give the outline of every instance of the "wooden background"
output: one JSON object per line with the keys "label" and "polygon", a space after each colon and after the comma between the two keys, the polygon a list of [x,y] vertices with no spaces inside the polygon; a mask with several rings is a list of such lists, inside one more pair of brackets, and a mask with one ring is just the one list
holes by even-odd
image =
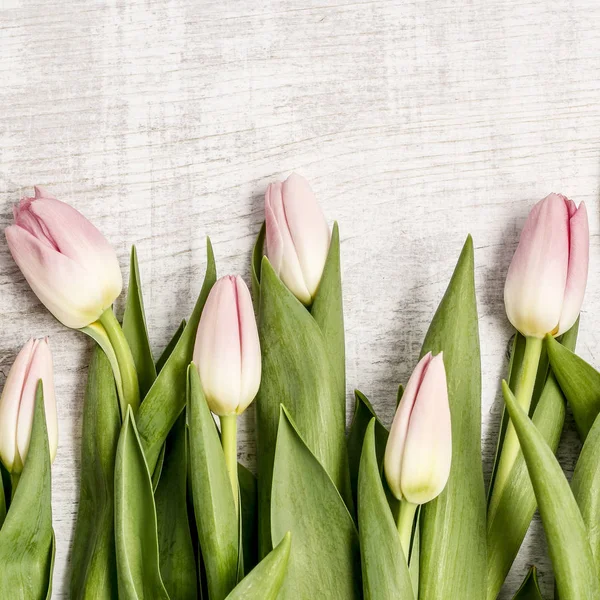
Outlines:
{"label": "wooden background", "polygon": [[[11,205],[39,183],[78,208],[106,234],[118,252],[126,276],[130,245],[138,245],[152,343],[157,353],[194,304],[205,266],[205,235],[212,236],[220,274],[240,272],[248,279],[250,250],[262,219],[263,195],[268,182],[296,170],[310,179],[329,219],[340,221],[347,334],[348,403],[356,386],[370,396],[385,422],[391,419],[396,387],[414,368],[425,331],[444,290],[467,232],[474,234],[482,348],[484,456],[488,478],[500,414],[499,380],[506,370],[505,350],[512,332],[504,313],[502,296],[505,274],[529,206],[552,190],[588,204],[592,231],[590,280],[583,310],[579,354],[597,365],[600,348],[599,205],[600,159],[600,4],[595,0],[432,0],[426,1],[268,0],[92,0],[59,3],[52,0],[0,0],[0,227],[10,224]],[[60,448],[53,472],[54,521],[58,544],[54,598],[66,598],[70,549],[77,506],[82,397],[91,342],[56,323],[32,294],[2,241],[0,245],[0,384],[27,337],[51,335],[60,415]],[[543,590],[551,596],[551,572],[540,523],[536,520],[501,597],[509,599],[531,563],[539,565]],[[559,451],[564,468],[571,473],[579,446],[570,421]],[[242,430],[241,460],[253,464],[255,453],[250,414]]]}

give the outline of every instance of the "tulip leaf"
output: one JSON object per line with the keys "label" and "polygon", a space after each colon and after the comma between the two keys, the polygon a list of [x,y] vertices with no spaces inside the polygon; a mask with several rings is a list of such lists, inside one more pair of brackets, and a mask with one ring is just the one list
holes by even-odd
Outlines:
{"label": "tulip leaf", "polygon": [[120,600],[141,600],[146,597],[158,600],[168,600],[169,596],[164,586],[160,573],[156,510],[151,479],[144,455],[131,407],[128,407],[118,442],[115,467],[115,529],[118,593]]}
{"label": "tulip leaf", "polygon": [[144,398],[156,378],[156,369],[149,341],[143,301],[136,247],[132,245],[130,263],[130,277],[126,305],[124,313],[122,329],[131,351],[138,376],[141,398]]}
{"label": "tulip leaf", "polygon": [[[53,529],[52,534],[51,546],[50,557],[50,563],[49,572],[53,575],[55,562],[56,552],[56,539],[55,534]],[[51,600],[52,598],[53,584],[53,580],[52,576],[50,578],[46,595],[46,600]]]}
{"label": "tulip leaf", "polygon": [[41,380],[37,388],[33,422],[29,449],[23,470],[3,525],[0,531],[0,598],[15,600],[33,600],[46,598],[51,587],[53,560],[53,539],[51,499],[51,465]]}
{"label": "tulip leaf", "polygon": [[347,600],[360,598],[360,563],[358,535],[351,516],[332,480],[316,457],[305,443],[287,411],[281,406],[272,482],[272,498],[271,513],[272,543],[277,545],[289,530],[292,534],[293,544],[286,579],[279,596],[280,600],[312,600],[316,598]]}
{"label": "tulip leaf", "polygon": [[527,575],[523,583],[512,600],[543,600],[539,587],[537,577],[537,571],[534,565],[532,566]]}
{"label": "tulip leaf", "polygon": [[205,279],[198,300],[182,334],[139,409],[136,419],[138,430],[150,472],[153,473],[163,445],[169,432],[185,406],[186,398],[186,370],[192,358],[196,332],[202,311],[210,290],[216,279],[216,269],[211,242],[207,239],[207,265]]}
{"label": "tulip leaf", "polygon": [[584,521],[568,482],[552,450],[545,441],[542,434],[519,405],[507,384],[503,381],[503,392],[506,405],[521,446],[535,494],[544,528],[555,575],[558,594],[561,600],[590,600],[600,598],[600,584]]}
{"label": "tulip leaf", "polygon": [[89,368],[84,404],[83,420],[80,497],[72,553],[72,570],[70,586],[70,597],[74,600],[82,600],[88,598],[109,600],[117,595],[116,563],[114,533],[114,476],[116,449],[121,428],[121,420],[113,373],[108,359],[100,348],[96,346]]}
{"label": "tulip leaf", "polygon": [[600,415],[595,421],[587,436],[575,469],[571,485],[575,497],[588,532],[588,537],[598,573],[600,574]]}
{"label": "tulip leaf", "polygon": [[252,294],[256,304],[258,304],[260,296],[260,284],[261,266],[263,255],[263,250],[265,242],[266,230],[266,224],[264,221],[263,223],[253,249],[251,269],[252,283]]}
{"label": "tulip leaf", "polygon": [[[523,541],[537,507],[537,503],[523,454],[519,451],[499,499],[493,511],[488,511],[487,536],[488,557],[487,600],[495,600],[500,590]],[[551,371],[546,380],[545,385],[533,414],[532,420],[554,453],[557,449],[563,428],[566,411],[565,401],[554,375]],[[574,349],[578,332],[578,322],[562,336],[561,344]]]}
{"label": "tulip leaf", "polygon": [[282,585],[286,575],[286,571],[290,554],[291,542],[291,534],[288,532],[277,546],[240,582],[228,596],[226,600],[277,600]]}
{"label": "tulip leaf", "polygon": [[244,567],[247,572],[254,568],[258,562],[258,541],[257,537],[258,527],[258,514],[257,481],[253,473],[242,465],[238,463],[238,478],[240,491],[241,503],[242,541]]}
{"label": "tulip leaf", "polygon": [[323,466],[347,501],[351,504],[348,462],[345,439],[345,407],[339,402],[337,382],[332,373],[327,344],[320,328],[311,315],[281,281],[265,256],[262,261],[259,318],[259,333],[262,352],[262,380],[257,402],[257,447],[259,494],[259,542],[262,557],[270,548],[270,499],[274,454],[281,400],[285,398],[286,406],[308,446]]}
{"label": "tulip leaf", "polygon": [[160,373],[166,362],[172,353],[175,348],[185,329],[186,323],[185,318],[180,324],[178,328],[163,351],[156,363],[156,367],[157,373]]}
{"label": "tulip leaf", "polygon": [[234,499],[219,436],[205,398],[197,369],[192,363],[188,370],[188,409],[191,479],[194,510],[200,546],[205,567],[210,600],[223,600],[237,583],[239,529]]}
{"label": "tulip leaf", "polygon": [[409,600],[414,598],[413,589],[406,558],[401,546],[400,537],[387,501],[381,480],[380,461],[377,453],[376,430],[376,419],[372,418],[365,434],[359,473],[358,488],[358,515],[363,587],[365,600],[378,600],[383,598]]}
{"label": "tulip leaf", "polygon": [[563,346],[551,337],[547,336],[545,342],[550,362],[559,384],[571,408],[576,426],[583,441],[586,437],[600,411],[600,373],[590,365],[567,348]]}
{"label": "tulip leaf", "polygon": [[2,473],[0,470],[0,530],[3,524],[6,514],[6,499],[3,480]]}
{"label": "tulip leaf", "polygon": [[452,467],[447,487],[436,499],[422,507],[420,538],[420,600],[436,600],[442,598],[483,598],[485,594],[486,562],[486,507],[481,454],[481,378],[478,325],[474,281],[473,239],[468,236],[449,285],[430,326],[422,348],[422,355],[431,350],[435,355],[443,350],[452,422]]}

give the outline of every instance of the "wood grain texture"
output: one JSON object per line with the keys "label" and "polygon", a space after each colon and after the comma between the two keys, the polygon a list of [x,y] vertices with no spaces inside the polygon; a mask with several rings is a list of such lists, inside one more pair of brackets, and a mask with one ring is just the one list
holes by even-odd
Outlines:
{"label": "wood grain texture", "polygon": [[[0,228],[10,223],[10,206],[35,183],[43,185],[91,218],[116,246],[126,276],[130,244],[137,244],[152,343],[157,355],[194,303],[203,276],[206,234],[213,238],[220,273],[241,272],[248,279],[251,247],[262,218],[262,199],[267,183],[296,169],[310,179],[329,219],[340,222],[347,331],[348,399],[354,386],[368,394],[385,422],[391,421],[397,384],[406,380],[417,359],[422,340],[468,232],[474,234],[482,348],[485,464],[489,474],[502,404],[498,383],[506,368],[505,354],[511,330],[503,312],[503,279],[530,204],[554,190],[588,204],[592,237],[590,280],[583,311],[579,351],[584,358],[600,365],[599,186],[600,4],[595,0],[348,1],[344,0],[122,0],[56,3],[50,0],[1,0],[0,5]],[[91,344],[82,335],[62,328],[40,305],[11,259],[5,243],[0,243],[0,384],[20,347],[30,335],[51,335],[60,415],[60,447],[53,473],[54,519],[58,546],[54,598],[65,598],[77,497],[83,391]],[[509,598],[532,562],[538,564],[543,592],[551,592],[550,568],[540,523],[536,520],[509,578],[503,598]],[[563,466],[571,473],[579,445],[570,422],[559,452]],[[252,414],[248,414],[241,431],[241,459],[252,466],[255,456]]]}

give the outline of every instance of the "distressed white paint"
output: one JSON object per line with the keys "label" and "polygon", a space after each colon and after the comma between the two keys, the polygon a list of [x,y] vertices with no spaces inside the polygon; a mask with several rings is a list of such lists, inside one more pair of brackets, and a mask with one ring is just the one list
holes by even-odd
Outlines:
{"label": "distressed white paint", "polygon": [[[505,351],[511,331],[502,308],[503,278],[529,205],[554,189],[589,204],[592,235],[590,282],[583,313],[579,353],[598,365],[600,292],[599,261],[600,4],[595,0],[456,0],[348,2],[344,0],[131,0],[56,2],[49,0],[0,0],[0,227],[10,222],[10,205],[38,182],[69,201],[94,221],[115,244],[125,271],[130,244],[137,243],[153,347],[158,351],[191,308],[203,276],[205,235],[212,235],[221,274],[241,271],[247,278],[250,249],[261,220],[262,195],[268,182],[295,169],[310,178],[329,218],[340,221],[346,304],[349,395],[355,385],[370,396],[386,422],[391,419],[396,385],[406,380],[417,359],[422,339],[468,232],[474,236],[482,347],[484,450],[488,474],[501,408],[498,382],[506,368]],[[18,349],[30,335],[50,335],[55,356],[61,443],[53,474],[54,520],[58,545],[54,598],[66,598],[69,552],[76,509],[83,390],[90,344],[83,336],[60,327],[40,305],[0,243],[0,366],[4,377]],[[550,566],[537,519],[508,581],[507,599],[531,563],[539,564],[544,591],[550,592]],[[578,447],[570,422],[559,453],[567,472],[572,470]],[[242,430],[242,459],[252,464],[255,450],[249,421]]]}

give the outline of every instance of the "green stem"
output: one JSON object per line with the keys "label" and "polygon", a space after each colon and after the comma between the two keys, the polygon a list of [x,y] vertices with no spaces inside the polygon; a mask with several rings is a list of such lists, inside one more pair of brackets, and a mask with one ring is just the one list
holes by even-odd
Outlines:
{"label": "green stem", "polygon": [[140,403],[140,396],[138,378],[136,369],[132,354],[122,329],[111,308],[108,308],[101,316],[99,321],[105,330],[116,357],[120,374],[121,383],[125,406],[130,405],[135,413],[139,407]]}
{"label": "green stem", "polygon": [[16,491],[21,475],[20,473],[12,473],[10,474],[11,484],[11,503],[14,498]]}
{"label": "green stem", "polygon": [[407,562],[409,561],[409,552],[414,520],[418,505],[403,500],[400,505],[396,523],[400,537],[401,543]]}
{"label": "green stem", "polygon": [[221,430],[221,441],[226,462],[226,466],[229,476],[231,484],[236,512],[238,511],[238,489],[237,458],[237,415],[232,415],[220,416]]}
{"label": "green stem", "polygon": [[[515,395],[518,403],[527,414],[530,408],[543,344],[543,340],[535,337],[527,337],[521,370],[517,381]],[[495,512],[519,452],[520,446],[513,424],[509,421],[505,434],[491,496],[489,510],[490,515]]]}

